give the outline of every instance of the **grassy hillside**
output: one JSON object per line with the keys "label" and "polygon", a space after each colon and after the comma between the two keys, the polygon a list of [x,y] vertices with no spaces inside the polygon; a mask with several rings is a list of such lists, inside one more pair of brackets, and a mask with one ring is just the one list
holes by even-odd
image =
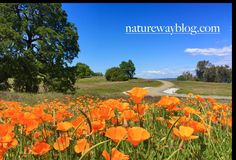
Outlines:
{"label": "grassy hillside", "polygon": [[[67,96],[76,97],[80,95],[90,95],[102,98],[108,98],[127,97],[121,92],[129,90],[134,87],[147,87],[151,86],[153,87],[160,86],[161,82],[154,80],[135,79],[127,81],[119,82],[110,82],[106,81],[104,77],[91,77],[93,78],[78,79],[75,85],[76,89],[76,90],[75,94]],[[45,93],[31,94],[33,93],[20,93],[12,92],[0,91],[0,99],[6,100],[17,101],[23,102],[28,104],[32,104],[36,103],[45,99],[51,100],[56,98],[61,99],[65,94],[53,92]]]}
{"label": "grassy hillside", "polygon": [[170,81],[176,85],[174,86],[181,89],[177,91],[177,93],[186,94],[190,93],[190,92],[194,94],[205,95],[210,95],[227,96],[231,96],[232,94],[232,83],[218,83],[208,82],[190,81]]}
{"label": "grassy hillside", "polygon": [[104,77],[95,77],[93,78],[87,78],[78,80],[76,84],[76,94],[79,95],[92,95],[102,97],[118,97],[123,96],[123,93],[122,92],[129,90],[134,87],[148,87],[153,86],[151,87],[156,87],[161,85],[161,82],[154,80],[134,79],[127,81],[116,82],[112,82],[106,81]]}

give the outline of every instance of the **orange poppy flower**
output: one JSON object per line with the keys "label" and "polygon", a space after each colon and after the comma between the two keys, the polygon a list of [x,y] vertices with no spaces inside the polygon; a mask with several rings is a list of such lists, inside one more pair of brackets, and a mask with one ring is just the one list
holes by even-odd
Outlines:
{"label": "orange poppy flower", "polygon": [[207,129],[205,125],[199,122],[192,120],[191,119],[188,123],[188,126],[194,129],[193,135],[194,134],[195,134],[199,132],[206,133],[207,131]]}
{"label": "orange poppy flower", "polygon": [[158,106],[162,106],[169,110],[171,110],[177,106],[177,105],[181,103],[180,102],[179,98],[175,97],[167,96],[162,96],[160,100],[155,104]]}
{"label": "orange poppy flower", "polygon": [[14,127],[10,124],[0,124],[0,143],[7,143],[11,142],[14,137],[14,133],[12,133]]}
{"label": "orange poppy flower", "polygon": [[138,146],[141,142],[150,138],[150,133],[146,130],[144,128],[138,127],[131,127],[133,128],[129,128],[127,129],[128,137],[128,141],[134,145],[134,146]]}
{"label": "orange poppy flower", "polygon": [[114,109],[117,109],[121,111],[123,110],[123,106],[121,102],[121,101],[114,99],[110,99],[103,101],[102,105],[103,104],[106,108],[107,107]]}
{"label": "orange poppy flower", "polygon": [[42,141],[38,141],[33,145],[32,150],[32,154],[37,155],[42,155],[47,153],[50,149],[50,145],[49,144]]}
{"label": "orange poppy flower", "polygon": [[81,135],[85,135],[90,133],[90,130],[88,126],[86,125],[88,124],[83,123],[82,123],[78,128],[77,127],[75,132],[76,136],[80,137]]}
{"label": "orange poppy flower", "polygon": [[200,97],[202,96],[197,95],[193,97],[195,98],[195,99],[201,102],[204,101],[204,98]]}
{"label": "orange poppy flower", "polygon": [[80,125],[84,120],[84,118],[83,117],[79,117],[75,119],[71,121],[71,122],[73,126],[73,128],[77,128],[79,124]]}
{"label": "orange poppy flower", "polygon": [[220,121],[220,122],[222,125],[223,126],[227,126],[232,127],[232,118],[222,118]]}
{"label": "orange poppy flower", "polygon": [[105,121],[95,121],[91,122],[91,123],[93,131],[94,132],[95,132],[99,130],[103,130],[105,127]]}
{"label": "orange poppy flower", "polygon": [[110,160],[111,159],[109,154],[105,149],[102,153],[102,155],[105,159],[106,160]]}
{"label": "orange poppy flower", "polygon": [[133,109],[137,112],[139,113],[137,114],[143,115],[146,109],[148,109],[148,105],[146,104],[138,104],[133,107]]}
{"label": "orange poppy flower", "polygon": [[128,93],[132,101],[137,104],[141,103],[142,99],[148,94],[148,91],[146,89],[137,87],[134,87],[132,90],[128,91]]}
{"label": "orange poppy flower", "polygon": [[200,115],[201,113],[201,112],[197,110],[190,107],[184,107],[183,110],[186,116],[190,116],[188,115],[193,114]]}
{"label": "orange poppy flower", "polygon": [[68,136],[63,135],[59,137],[58,137],[56,141],[53,145],[54,149],[59,151],[63,151],[64,150],[69,146],[70,142],[70,140]]}
{"label": "orange poppy flower", "polygon": [[43,121],[48,122],[53,122],[53,118],[51,114],[46,114],[46,113],[42,115],[41,118]]}
{"label": "orange poppy flower", "polygon": [[24,122],[26,135],[27,135],[32,131],[37,128],[38,128],[39,123],[37,122],[39,121],[33,120],[27,120]]}
{"label": "orange poppy flower", "polygon": [[198,138],[198,136],[194,136],[193,133],[194,133],[194,129],[190,127],[182,126],[181,127],[180,125],[179,130],[177,128],[173,128],[173,131],[174,135],[175,135],[181,138],[182,140],[187,141],[189,140]]}
{"label": "orange poppy flower", "polygon": [[122,107],[121,108],[117,108],[122,112],[129,109],[129,103],[122,103]]}
{"label": "orange poppy flower", "polygon": [[100,120],[109,120],[115,115],[113,109],[109,107],[101,106],[99,109],[99,113],[98,113],[100,117],[99,116]]}
{"label": "orange poppy flower", "polygon": [[211,103],[216,103],[216,100],[213,98],[210,97],[206,99]]}
{"label": "orange poppy flower", "polygon": [[82,153],[89,149],[89,143],[87,143],[87,139],[81,139],[80,141],[79,139],[74,147],[75,152],[77,153],[81,153],[82,151]]}
{"label": "orange poppy flower", "polygon": [[69,129],[73,127],[72,123],[68,122],[59,122],[61,123],[57,123],[57,127],[56,130],[64,131],[68,131]]}
{"label": "orange poppy flower", "polygon": [[5,145],[2,145],[8,149],[12,148],[18,145],[18,141],[14,138],[14,140],[13,138],[11,142],[7,144],[5,142]]}
{"label": "orange poppy flower", "polygon": [[124,140],[127,136],[127,132],[125,128],[120,126],[116,127],[112,127],[108,129],[105,133],[105,136],[110,138],[111,139],[115,142],[117,143],[122,140]]}
{"label": "orange poppy flower", "polygon": [[0,159],[2,158],[3,160],[3,157],[4,153],[8,151],[8,149],[15,147],[18,143],[18,142],[14,137],[13,128],[15,127],[10,124],[0,124]]}
{"label": "orange poppy flower", "polygon": [[127,120],[132,120],[134,117],[135,119],[136,113],[132,110],[125,110],[123,113],[124,118]]}
{"label": "orange poppy flower", "polygon": [[112,153],[111,158],[109,154],[105,149],[102,153],[102,155],[105,159],[106,160],[129,160],[129,156],[124,154],[120,152],[115,148],[112,148]]}

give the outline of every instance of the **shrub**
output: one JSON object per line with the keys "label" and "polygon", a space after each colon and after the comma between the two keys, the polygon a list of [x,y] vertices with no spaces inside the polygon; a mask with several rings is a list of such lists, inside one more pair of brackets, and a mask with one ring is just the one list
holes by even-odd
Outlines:
{"label": "shrub", "polygon": [[189,72],[183,72],[183,74],[177,77],[177,80],[182,81],[190,80],[194,80],[196,78]]}
{"label": "shrub", "polygon": [[113,67],[109,69],[108,69],[105,74],[106,79],[109,81],[127,81],[129,78],[125,72],[118,67]]}

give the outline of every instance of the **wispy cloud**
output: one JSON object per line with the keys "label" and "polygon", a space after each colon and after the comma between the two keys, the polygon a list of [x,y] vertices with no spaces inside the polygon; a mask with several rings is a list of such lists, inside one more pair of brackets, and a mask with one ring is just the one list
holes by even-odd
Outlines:
{"label": "wispy cloud", "polygon": [[226,46],[222,48],[189,48],[185,49],[185,53],[186,52],[192,55],[198,55],[213,56],[224,56],[231,55],[232,53],[232,45],[228,46]]}
{"label": "wispy cloud", "polygon": [[147,71],[144,71],[144,73],[150,74],[163,75],[168,74],[164,71],[158,70],[151,70]]}
{"label": "wispy cloud", "polygon": [[[159,78],[175,78],[181,74],[185,71],[189,71],[194,74],[195,70],[194,68],[187,67],[185,68],[177,68],[173,69],[167,68],[163,68],[156,70],[156,69],[144,71],[142,71],[136,74],[137,77],[144,78],[148,78],[152,79]],[[189,69],[186,69],[187,68]]]}

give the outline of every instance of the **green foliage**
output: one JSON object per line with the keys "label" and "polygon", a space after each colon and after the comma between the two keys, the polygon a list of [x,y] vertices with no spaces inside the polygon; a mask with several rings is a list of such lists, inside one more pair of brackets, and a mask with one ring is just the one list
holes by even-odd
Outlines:
{"label": "green foliage", "polygon": [[108,69],[105,74],[106,79],[109,81],[127,81],[129,78],[127,74],[122,70],[118,67],[113,67],[109,69]]}
{"label": "green foliage", "polygon": [[195,77],[189,72],[185,72],[181,75],[177,77],[177,80],[183,81],[186,80],[193,80],[209,82],[219,82],[228,83],[232,82],[232,70],[228,65],[220,66],[216,66],[212,64],[208,61],[202,60],[204,61],[200,61],[197,63],[196,72],[196,77]]}
{"label": "green foliage", "polygon": [[127,61],[129,62],[122,61],[120,65],[119,66],[121,70],[122,70],[128,75],[129,79],[132,79],[134,77],[135,73],[135,68],[134,63],[130,60]]}
{"label": "green foliage", "polygon": [[133,79],[134,77],[135,71],[135,67],[132,61],[130,59],[128,62],[122,61],[119,66],[120,67],[113,67],[107,70],[105,74],[106,79],[109,81],[126,81],[130,79]]}
{"label": "green foliage", "polygon": [[204,73],[207,68],[208,67],[212,64],[209,63],[209,61],[202,60],[204,61],[200,61],[197,63],[196,72],[196,76],[199,80],[203,81],[203,77]]}
{"label": "green foliage", "polygon": [[177,80],[183,81],[190,80],[194,80],[194,76],[189,72],[183,72],[183,74],[177,77]]}
{"label": "green foliage", "polygon": [[198,79],[202,81],[211,82],[219,82],[228,83],[232,82],[232,69],[227,65],[216,66],[212,64],[208,61],[199,61],[197,65],[196,74]]}
{"label": "green foliage", "polygon": [[203,73],[203,81],[210,82],[215,82],[217,75],[216,71],[217,73],[217,68],[215,66],[211,66],[211,67],[206,69]]}
{"label": "green foliage", "polygon": [[94,71],[93,76],[103,76],[103,73],[99,72],[95,72]]}
{"label": "green foliage", "polygon": [[77,63],[76,66],[76,74],[78,78],[86,78],[90,77],[94,75],[94,73],[90,68],[89,66],[83,63]]}
{"label": "green foliage", "polygon": [[[76,27],[71,23],[67,21],[67,15],[61,7],[61,4],[47,3],[38,4],[34,3],[15,3],[9,4],[0,4],[0,74],[1,72],[0,83],[6,83],[8,78],[14,78],[14,88],[18,91],[33,92],[37,92],[39,84],[43,82],[46,87],[51,90],[55,90],[64,92],[68,90],[73,90],[73,86],[75,81],[76,71],[75,69],[71,69],[68,65],[74,58],[78,56],[79,48],[77,41],[78,41],[78,35]],[[70,73],[65,73],[69,69]]]}
{"label": "green foliage", "polygon": [[226,65],[224,66],[217,66],[216,69],[216,77],[215,81],[218,82],[225,82],[229,83],[232,82],[232,68],[228,68],[230,67]]}

